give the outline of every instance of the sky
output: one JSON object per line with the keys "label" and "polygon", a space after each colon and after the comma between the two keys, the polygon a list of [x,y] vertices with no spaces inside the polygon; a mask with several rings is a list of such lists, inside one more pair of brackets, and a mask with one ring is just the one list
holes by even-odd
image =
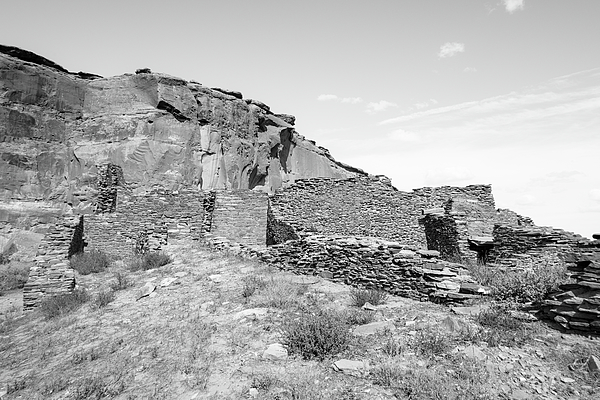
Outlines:
{"label": "sky", "polygon": [[329,149],[334,158],[374,174],[387,175],[398,189],[406,191],[425,186],[492,184],[497,207],[507,208],[532,218],[537,225],[558,227],[587,237],[600,232],[600,26],[600,1],[596,0],[273,0],[235,1],[173,0],[169,1],[139,0],[0,0],[3,17],[0,26],[0,43],[33,51],[75,72],[83,71],[111,77],[145,67],[213,87],[232,89],[268,104],[274,112],[295,114],[297,132]]}

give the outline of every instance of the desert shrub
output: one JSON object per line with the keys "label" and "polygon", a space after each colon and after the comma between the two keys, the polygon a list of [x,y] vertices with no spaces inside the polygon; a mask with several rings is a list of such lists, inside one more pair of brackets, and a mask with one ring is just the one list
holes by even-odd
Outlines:
{"label": "desert shrub", "polygon": [[30,264],[26,263],[17,262],[13,261],[10,265],[0,265],[0,295],[5,291],[23,288],[28,279]]}
{"label": "desert shrub", "polygon": [[6,389],[6,394],[10,394],[24,389],[27,387],[28,379],[26,377],[22,378],[14,379],[13,381],[8,383]]}
{"label": "desert shrub", "polygon": [[95,250],[76,254],[70,258],[70,266],[81,274],[83,275],[87,275],[91,273],[97,273],[102,272],[110,266],[110,259],[105,253]]}
{"label": "desert shrub", "polygon": [[371,377],[374,383],[392,388],[396,398],[419,400],[436,399],[440,400],[477,399],[493,399],[498,398],[490,384],[489,375],[485,367],[473,361],[469,363],[454,363],[451,368],[430,368],[404,368],[394,365],[393,359],[375,368],[371,373]]}
{"label": "desert shrub", "polygon": [[304,359],[323,359],[327,356],[336,354],[347,348],[350,338],[349,327],[346,322],[345,317],[342,313],[329,310],[317,310],[316,312],[303,314],[299,317],[295,319],[288,318],[284,323],[282,330],[284,340],[284,344],[291,353],[297,354],[301,355]]}
{"label": "desert shrub", "polygon": [[350,292],[351,300],[353,306],[361,307],[368,302],[373,305],[383,304],[386,300],[388,296],[385,292],[378,290],[374,289],[370,289],[352,288]]}
{"label": "desert shrub", "polygon": [[131,271],[146,270],[154,269],[168,264],[173,261],[170,256],[162,252],[148,252],[139,257],[136,257],[129,262],[129,268]]}
{"label": "desert shrub", "polygon": [[531,330],[521,321],[515,318],[511,315],[512,307],[504,303],[496,303],[483,310],[476,316],[476,320],[484,329],[479,332],[480,340],[486,341],[490,347],[494,347],[499,345],[512,346],[516,346],[521,345],[529,341],[531,336]]}
{"label": "desert shrub", "polygon": [[105,290],[98,293],[97,294],[94,298],[94,306],[98,308],[103,308],[115,299],[115,294],[113,290]]}
{"label": "desert shrub", "polygon": [[84,289],[76,289],[71,292],[57,295],[47,295],[42,300],[39,307],[40,311],[48,320],[68,313],[78,308],[89,300],[89,295]]}
{"label": "desert shrub", "polygon": [[122,272],[115,272],[113,275],[114,281],[110,283],[110,288],[114,291],[124,290],[125,289],[132,286],[133,283],[128,279],[126,274]]}
{"label": "desert shrub", "polygon": [[419,331],[414,338],[412,345],[416,352],[425,357],[432,357],[441,356],[449,353],[454,347],[454,338],[445,332],[442,332],[434,328],[428,328]]}
{"label": "desert shrub", "polygon": [[539,257],[524,259],[518,262],[516,266],[512,268],[491,267],[478,264],[467,264],[471,274],[476,281],[491,288],[491,296],[498,301],[511,301],[521,303],[542,301],[549,293],[558,289],[560,285],[570,282],[568,272],[564,263],[556,254],[548,253]]}
{"label": "desert shrub", "polygon": [[406,343],[398,339],[393,337],[394,336],[390,333],[384,336],[382,344],[382,348],[383,353],[390,357],[395,357],[401,355],[406,349]]}
{"label": "desert shrub", "polygon": [[350,325],[362,325],[367,324],[374,321],[375,316],[375,312],[369,311],[352,309],[346,312],[346,322]]}
{"label": "desert shrub", "polygon": [[1,252],[0,253],[0,265],[7,264],[10,262],[10,256],[15,253],[17,252],[17,247],[15,243],[11,243],[8,247]]}
{"label": "desert shrub", "polygon": [[273,278],[267,280],[264,288],[260,290],[260,294],[256,300],[258,306],[269,307],[284,309],[288,309],[293,308],[299,305],[298,286],[288,279],[282,278]]}
{"label": "desert shrub", "polygon": [[252,275],[244,279],[244,286],[242,292],[242,296],[246,299],[252,296],[256,291],[256,290],[260,290],[265,288],[267,284],[263,279],[257,276]]}

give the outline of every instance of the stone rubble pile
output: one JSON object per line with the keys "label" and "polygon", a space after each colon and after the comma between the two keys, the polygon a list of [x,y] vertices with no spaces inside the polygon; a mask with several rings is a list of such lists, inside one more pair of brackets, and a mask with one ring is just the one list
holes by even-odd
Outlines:
{"label": "stone rubble pile", "polygon": [[542,316],[551,319],[566,329],[596,333],[600,334],[600,239],[579,244],[579,252],[569,254],[565,260],[568,268],[575,283],[561,285],[561,291],[550,294],[543,302],[541,312]]}

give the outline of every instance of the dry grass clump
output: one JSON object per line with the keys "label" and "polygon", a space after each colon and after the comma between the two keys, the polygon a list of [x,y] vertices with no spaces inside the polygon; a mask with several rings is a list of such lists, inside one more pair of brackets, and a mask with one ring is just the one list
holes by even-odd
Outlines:
{"label": "dry grass clump", "polygon": [[115,295],[114,291],[112,289],[108,290],[105,290],[98,292],[94,298],[93,303],[96,308],[103,308],[115,299]]}
{"label": "dry grass clump", "polygon": [[29,273],[30,265],[29,263],[19,262],[14,261],[6,265],[0,265],[0,295],[7,291],[17,289],[23,288],[23,287],[27,281]]}
{"label": "dry grass clump", "polygon": [[480,339],[486,342],[491,347],[495,347],[499,345],[512,346],[520,346],[528,342],[532,339],[532,329],[528,327],[525,323],[513,317],[510,312],[512,306],[502,303],[497,303],[481,311],[475,318],[476,322],[484,328],[479,333]]}
{"label": "dry grass clump", "polygon": [[129,271],[137,271],[142,270],[144,271],[161,267],[170,263],[173,261],[170,256],[165,253],[161,252],[148,252],[140,256],[132,259],[129,264]]}
{"label": "dry grass clump", "polygon": [[265,281],[264,287],[261,288],[256,295],[255,300],[258,306],[265,307],[270,307],[282,309],[291,309],[298,308],[300,305],[299,290],[304,289],[287,278],[272,277]]}
{"label": "dry grass clump", "polygon": [[258,290],[262,290],[267,286],[267,282],[261,277],[254,275],[246,277],[243,281],[244,285],[242,292],[242,297],[247,300],[250,297]]}
{"label": "dry grass clump", "polygon": [[300,355],[305,359],[315,359],[322,360],[327,356],[336,354],[346,349],[350,340],[350,333],[344,313],[336,311],[320,309],[315,312],[302,314],[298,317],[294,318],[289,318],[283,323],[282,332],[284,339],[284,344],[291,353]]}
{"label": "dry grass clump", "polygon": [[71,292],[57,295],[48,295],[43,298],[39,306],[39,310],[46,319],[52,319],[66,314],[75,310],[88,301],[89,301],[90,297],[86,291],[81,289],[76,289]]}
{"label": "dry grass clump", "polygon": [[93,273],[99,273],[105,271],[111,264],[109,257],[105,253],[95,250],[87,252],[77,253],[70,258],[70,266],[81,274],[86,275]]}
{"label": "dry grass clump", "polygon": [[132,286],[134,284],[127,277],[127,275],[122,272],[118,271],[113,274],[114,281],[110,283],[110,287],[113,291],[117,291],[126,289]]}
{"label": "dry grass clump", "polygon": [[403,363],[393,358],[385,361],[371,370],[371,378],[374,383],[392,389],[396,398],[420,400],[438,399],[443,400],[472,399],[493,399],[498,398],[491,384],[489,374],[484,365],[473,360],[466,361],[461,359],[455,359],[435,365],[428,365],[418,366],[413,364]]}
{"label": "dry grass clump", "polygon": [[351,300],[352,305],[359,307],[361,307],[368,302],[372,305],[376,305],[383,304],[386,300],[388,296],[385,292],[376,289],[372,289],[352,288],[350,292]]}
{"label": "dry grass clump", "polygon": [[10,245],[5,248],[1,253],[0,251],[0,265],[2,265],[10,263],[10,256],[16,252],[17,252],[17,246],[13,243],[10,244]]}
{"label": "dry grass clump", "polygon": [[481,284],[491,288],[491,296],[498,301],[506,301],[519,303],[536,302],[543,300],[550,292],[558,290],[559,286],[570,282],[569,275],[564,262],[555,254],[549,253],[538,257],[519,261],[515,267],[509,268],[468,263],[466,265],[474,279]]}

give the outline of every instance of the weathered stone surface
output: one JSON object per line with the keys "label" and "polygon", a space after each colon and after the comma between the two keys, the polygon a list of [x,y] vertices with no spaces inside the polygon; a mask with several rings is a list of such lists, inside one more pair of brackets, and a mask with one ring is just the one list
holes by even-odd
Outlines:
{"label": "weathered stone surface", "polygon": [[263,358],[275,360],[285,360],[288,356],[288,352],[282,344],[276,343],[268,346],[268,347],[263,353]]}
{"label": "weathered stone surface", "polygon": [[353,332],[355,335],[362,336],[366,336],[370,335],[386,330],[394,330],[395,328],[393,323],[389,321],[377,321],[379,322],[368,323],[370,324],[361,325],[355,328]]}
{"label": "weathered stone surface", "polygon": [[362,361],[343,359],[337,361],[333,364],[333,368],[337,371],[350,375],[360,377],[365,375],[368,370],[368,365]]}
{"label": "weathered stone surface", "polygon": [[293,117],[272,115],[269,107],[258,101],[243,101],[241,93],[218,88],[212,89],[171,76],[149,72],[123,75],[109,78],[85,79],[33,53],[3,46],[0,51],[0,185],[2,198],[59,200],[83,207],[93,201],[94,187],[89,178],[95,176],[97,165],[109,163],[122,167],[125,181],[130,185],[148,187],[157,183],[171,189],[192,185],[202,189],[243,189],[259,187],[271,192],[290,180],[317,176],[343,178],[357,175],[334,160],[331,155],[297,133],[292,126]]}

